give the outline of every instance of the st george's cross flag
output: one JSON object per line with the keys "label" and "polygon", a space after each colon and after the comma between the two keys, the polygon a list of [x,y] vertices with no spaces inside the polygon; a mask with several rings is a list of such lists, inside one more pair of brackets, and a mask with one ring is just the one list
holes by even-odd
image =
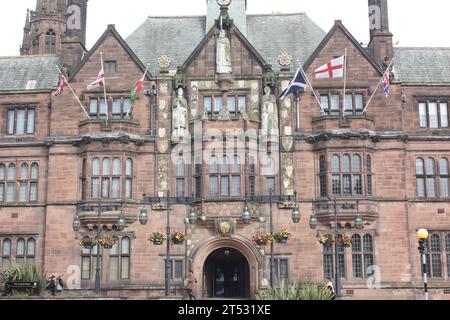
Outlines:
{"label": "st george's cross flag", "polygon": [[344,68],[345,56],[341,56],[341,57],[331,60],[331,61],[315,70],[315,78],[318,79],[322,79],[343,78],[344,76]]}
{"label": "st george's cross flag", "polygon": [[60,79],[60,83],[57,90],[52,94],[55,96],[55,97],[59,95],[63,92],[64,89],[68,84],[64,76],[61,76]]}
{"label": "st george's cross flag", "polygon": [[287,96],[294,93],[305,92],[307,85],[306,81],[301,71],[301,69],[298,69],[294,77],[291,81],[286,89],[281,93],[280,98],[281,100],[285,98]]}
{"label": "st george's cross flag", "polygon": [[389,72],[386,72],[384,75],[383,79],[384,85],[384,91],[386,98],[388,98],[390,94],[390,76]]}
{"label": "st george's cross flag", "polygon": [[96,81],[92,83],[87,86],[87,90],[89,90],[89,91],[104,87],[105,81],[105,75],[103,66],[103,62],[102,65],[102,67],[98,75],[98,77]]}

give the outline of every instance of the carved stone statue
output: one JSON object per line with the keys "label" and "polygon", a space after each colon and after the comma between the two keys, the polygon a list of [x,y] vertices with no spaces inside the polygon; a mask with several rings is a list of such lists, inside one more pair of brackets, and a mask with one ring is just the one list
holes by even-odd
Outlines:
{"label": "carved stone statue", "polygon": [[173,116],[172,127],[173,130],[172,135],[172,142],[177,143],[184,137],[186,137],[187,133],[187,123],[188,105],[187,101],[183,96],[184,92],[182,88],[178,88],[178,97],[173,100],[172,107],[172,112]]}
{"label": "carved stone statue", "polygon": [[273,94],[272,96],[270,87],[265,87],[264,91],[265,95],[262,98],[262,134],[269,135],[274,135],[278,134],[278,113],[276,101],[276,98]]}
{"label": "carved stone statue", "polygon": [[217,42],[217,57],[216,55],[217,73],[220,74],[228,74],[232,73],[231,56],[231,46],[230,41],[225,34],[225,30],[221,30]]}

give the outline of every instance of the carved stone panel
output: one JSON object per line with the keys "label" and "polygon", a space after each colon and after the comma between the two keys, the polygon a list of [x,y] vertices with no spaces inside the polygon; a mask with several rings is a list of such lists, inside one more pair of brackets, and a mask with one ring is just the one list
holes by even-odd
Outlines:
{"label": "carved stone panel", "polygon": [[216,233],[217,234],[221,236],[230,236],[234,234],[235,233],[235,229],[236,223],[233,219],[216,219],[215,223]]}
{"label": "carved stone panel", "polygon": [[294,168],[293,155],[284,153],[281,156],[282,184],[282,194],[287,195],[293,195],[294,193]]}
{"label": "carved stone panel", "polygon": [[157,174],[157,190],[158,196],[163,197],[166,192],[168,188],[168,175],[169,165],[168,156],[162,155],[158,155],[157,158],[156,168]]}

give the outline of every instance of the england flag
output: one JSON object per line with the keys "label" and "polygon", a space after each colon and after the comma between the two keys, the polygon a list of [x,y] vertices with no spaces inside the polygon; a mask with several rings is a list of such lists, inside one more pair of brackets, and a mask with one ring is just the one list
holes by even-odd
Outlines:
{"label": "england flag", "polygon": [[341,57],[331,60],[331,61],[315,70],[315,78],[318,79],[322,79],[343,78],[344,76],[344,70],[345,56],[341,56]]}

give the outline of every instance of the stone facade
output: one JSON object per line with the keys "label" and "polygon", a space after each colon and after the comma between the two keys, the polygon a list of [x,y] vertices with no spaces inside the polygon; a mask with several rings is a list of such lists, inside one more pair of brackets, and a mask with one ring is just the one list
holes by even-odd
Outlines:
{"label": "stone facade", "polygon": [[[148,73],[129,118],[124,110],[130,95],[130,88],[142,75],[149,60],[135,45],[136,37],[124,41],[111,24],[91,50],[76,64],[78,51],[73,47],[69,58],[59,54],[61,67],[66,61],[68,81],[90,115],[88,119],[68,88],[59,96],[52,96],[59,78],[53,73],[53,84],[29,90],[9,87],[2,83],[0,94],[0,165],[5,164],[3,180],[0,169],[0,184],[4,189],[0,203],[0,270],[25,258],[55,274],[64,274],[68,284],[75,289],[93,289],[95,276],[95,253],[80,249],[79,241],[84,237],[95,237],[98,226],[97,211],[101,207],[100,225],[105,232],[121,240],[118,248],[102,250],[101,284],[105,294],[112,296],[147,297],[159,290],[163,296],[166,247],[148,245],[147,238],[154,232],[166,232],[166,194],[170,191],[170,230],[183,232],[189,237],[183,246],[171,246],[173,285],[180,286],[188,270],[192,269],[198,279],[198,295],[205,297],[223,294],[213,278],[222,276],[242,288],[235,296],[253,297],[257,290],[265,287],[270,277],[270,247],[258,247],[251,241],[256,232],[270,232],[270,211],[275,232],[285,228],[293,235],[287,244],[274,244],[276,278],[287,277],[289,281],[311,280],[323,283],[334,263],[333,255],[317,242],[321,235],[334,233],[333,197],[337,199],[339,233],[355,237],[353,247],[346,248],[340,261],[345,264],[341,292],[344,299],[418,299],[422,297],[422,277],[415,230],[425,226],[435,236],[432,245],[430,291],[432,299],[448,299],[450,242],[448,172],[439,166],[443,158],[450,159],[448,104],[450,100],[450,77],[437,83],[431,79],[413,82],[401,78],[406,70],[394,65],[390,96],[386,99],[382,88],[377,91],[365,114],[357,107],[359,96],[366,104],[383,75],[383,63],[393,50],[387,23],[387,1],[369,1],[369,5],[380,5],[384,29],[372,32],[372,49],[361,47],[339,20],[302,64],[319,97],[328,96],[331,102],[333,94],[341,94],[340,111],[323,114],[311,90],[277,101],[280,136],[269,143],[261,136],[258,144],[251,138],[241,139],[245,132],[258,134],[261,125],[261,100],[268,85],[277,97],[287,85],[295,72],[293,65],[276,70],[250,42],[252,28],[242,33],[233,23],[226,7],[221,8],[223,27],[230,40],[233,74],[225,76],[216,73],[215,49],[220,27],[218,18],[191,54],[171,72],[163,68]],[[346,50],[348,59],[347,93],[352,95],[353,110],[342,116],[342,80],[314,80],[314,70]],[[181,86],[188,102],[190,140],[175,144],[171,142],[172,102]],[[108,120],[100,112],[103,90],[89,91],[85,88],[95,80],[100,68],[100,52],[110,68],[106,70],[106,88],[109,105]],[[207,259],[218,250],[240,252],[240,270],[236,273],[212,271],[223,262]],[[23,135],[18,128],[23,107],[34,110],[34,130]],[[434,120],[429,104],[439,101],[438,128],[428,128],[418,111],[426,102],[428,123]],[[211,167],[212,155],[222,158],[222,148],[231,151],[226,173],[219,162],[217,174]],[[291,212],[298,202],[301,214],[300,224],[292,223]],[[202,218],[194,224],[186,223],[192,206]],[[142,207],[149,211],[147,225],[139,225],[138,216]],[[253,151],[268,153],[276,169],[272,173],[263,157]],[[248,224],[241,218],[245,204],[250,208],[250,220]],[[418,159],[424,159],[427,173],[416,172]],[[72,225],[76,215],[81,220],[81,229],[74,233]],[[230,233],[221,233],[219,224],[224,221],[230,224]],[[314,213],[318,221],[317,229],[310,228],[310,216]],[[120,231],[117,221],[122,214],[128,226]],[[71,32],[83,48],[84,34]],[[215,107],[220,105],[229,114],[225,120]],[[21,176],[23,163],[28,165],[30,177]],[[268,190],[273,186],[274,204],[269,205]],[[356,229],[356,217],[363,218],[363,229]],[[15,110],[14,127],[10,133],[11,110]],[[421,195],[420,181],[426,181],[426,194]],[[237,168],[232,166],[235,154],[240,158]],[[33,177],[32,167],[38,164],[38,177]],[[7,177],[13,163],[16,177]],[[85,19],[87,1],[80,4]],[[435,159],[434,173],[430,168],[429,158]],[[38,185],[37,198],[32,186],[36,181]],[[353,169],[346,172],[346,158]],[[227,108],[234,98],[236,108]],[[218,194],[213,194],[216,176]],[[251,196],[266,196],[257,202]],[[22,255],[22,238],[27,249]],[[251,156],[258,158],[253,168]],[[180,172],[179,158],[185,162]],[[365,270],[370,265],[375,273]]]}

